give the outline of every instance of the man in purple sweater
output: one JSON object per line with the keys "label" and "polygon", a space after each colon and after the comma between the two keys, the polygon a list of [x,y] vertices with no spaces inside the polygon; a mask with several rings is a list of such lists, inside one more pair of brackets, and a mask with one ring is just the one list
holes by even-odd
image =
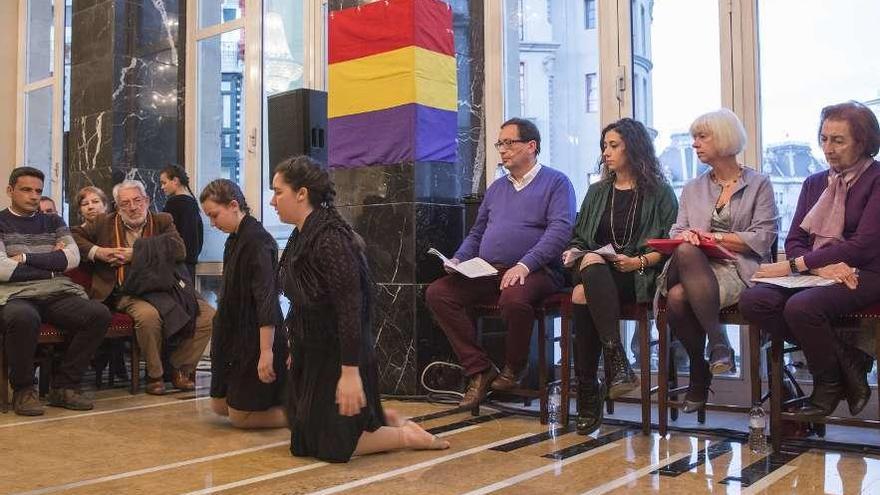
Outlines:
{"label": "man in purple sweater", "polygon": [[[535,125],[527,120],[514,118],[502,125],[495,147],[499,150],[507,176],[494,182],[487,190],[474,225],[453,258],[453,263],[479,257],[498,268],[499,275],[472,279],[452,273],[432,283],[426,293],[427,304],[449,340],[471,382],[459,406],[472,407],[484,399],[490,387],[501,391],[517,388],[526,373],[528,349],[534,318],[534,305],[563,286],[561,254],[571,237],[575,210],[575,194],[572,184],[563,173],[536,162],[540,149],[540,135]],[[476,339],[476,329],[467,311],[474,306],[497,303],[507,328],[505,366],[500,375]]]}

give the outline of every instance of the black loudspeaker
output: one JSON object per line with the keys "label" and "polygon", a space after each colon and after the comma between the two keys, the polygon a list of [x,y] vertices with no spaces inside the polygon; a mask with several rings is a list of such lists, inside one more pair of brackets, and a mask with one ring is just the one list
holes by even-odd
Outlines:
{"label": "black loudspeaker", "polygon": [[327,138],[327,92],[308,89],[297,89],[268,96],[268,111],[267,120],[268,130],[269,166],[271,171],[281,161],[293,155],[307,155],[326,166],[328,157]]}

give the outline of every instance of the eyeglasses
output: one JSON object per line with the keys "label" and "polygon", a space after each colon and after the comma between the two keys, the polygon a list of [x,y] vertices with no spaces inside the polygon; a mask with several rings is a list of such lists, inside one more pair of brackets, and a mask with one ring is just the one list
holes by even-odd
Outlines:
{"label": "eyeglasses", "polygon": [[120,209],[128,209],[137,208],[141,206],[145,203],[145,198],[139,197],[131,200],[123,201],[118,204]]}
{"label": "eyeglasses", "polygon": [[502,148],[506,149],[510,149],[513,143],[525,143],[531,140],[515,139],[506,139],[504,140],[500,140],[494,143],[494,147],[500,152]]}

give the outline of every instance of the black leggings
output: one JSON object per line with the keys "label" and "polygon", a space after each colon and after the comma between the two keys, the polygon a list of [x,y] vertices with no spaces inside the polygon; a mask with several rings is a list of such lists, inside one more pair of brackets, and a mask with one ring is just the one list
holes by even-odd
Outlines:
{"label": "black leggings", "polygon": [[583,284],[588,305],[573,304],[573,316],[575,328],[574,350],[575,354],[575,371],[580,383],[593,383],[596,379],[599,359],[603,346],[617,343],[620,339],[619,326],[620,310],[621,304],[635,302],[635,278],[633,272],[625,273],[612,269],[608,264],[591,264],[574,276],[577,283]]}

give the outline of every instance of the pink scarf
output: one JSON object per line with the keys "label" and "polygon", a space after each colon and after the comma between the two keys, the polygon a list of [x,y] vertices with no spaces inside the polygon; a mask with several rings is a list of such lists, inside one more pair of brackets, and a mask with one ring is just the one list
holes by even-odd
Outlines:
{"label": "pink scarf", "polygon": [[814,237],[812,249],[816,250],[826,245],[842,241],[845,217],[845,205],[848,189],[854,184],[873,162],[872,158],[866,158],[861,162],[839,172],[829,168],[828,184],[816,203],[806,215],[799,226]]}

